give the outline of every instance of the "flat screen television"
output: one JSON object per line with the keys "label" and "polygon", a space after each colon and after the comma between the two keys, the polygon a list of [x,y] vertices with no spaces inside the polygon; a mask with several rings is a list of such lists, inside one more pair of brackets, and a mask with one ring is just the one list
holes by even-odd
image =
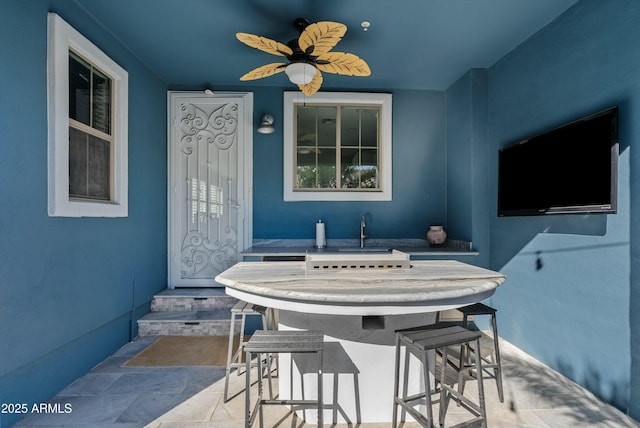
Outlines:
{"label": "flat screen television", "polygon": [[617,208],[617,182],[619,149],[618,144],[618,108],[614,107],[580,119],[546,132],[517,142],[499,150],[498,157],[498,216],[517,216],[583,213],[615,213]]}

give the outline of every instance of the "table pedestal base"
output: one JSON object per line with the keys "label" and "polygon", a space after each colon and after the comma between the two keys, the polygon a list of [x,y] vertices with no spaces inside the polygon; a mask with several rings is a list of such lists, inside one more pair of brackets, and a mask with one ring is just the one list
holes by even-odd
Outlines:
{"label": "table pedestal base", "polygon": [[[392,417],[395,355],[395,330],[435,323],[436,313],[380,316],[319,315],[279,310],[279,328],[283,330],[290,329],[321,330],[325,331],[324,374],[324,394],[325,412],[323,416],[325,422],[350,423],[390,422]],[[313,356],[296,355],[292,367],[290,354],[281,354],[280,359],[279,388],[281,398],[289,398],[292,386],[295,398],[315,398],[317,387]],[[423,382],[419,364],[412,363],[409,378],[409,394],[419,391]],[[310,424],[317,422],[317,410],[298,411]]]}

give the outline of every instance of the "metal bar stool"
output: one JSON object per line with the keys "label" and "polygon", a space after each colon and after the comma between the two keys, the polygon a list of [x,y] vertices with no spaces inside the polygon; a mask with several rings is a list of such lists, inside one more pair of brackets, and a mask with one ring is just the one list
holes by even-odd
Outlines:
{"label": "metal bar stool", "polygon": [[[434,428],[434,422],[432,404],[432,395],[439,392],[439,425],[443,426],[449,401],[452,397],[475,417],[472,421],[481,421],[482,427],[486,428],[486,415],[482,377],[478,377],[478,404],[472,401],[446,383],[445,374],[448,358],[448,346],[462,345],[475,341],[479,350],[480,332],[468,330],[462,327],[444,323],[410,329],[396,331],[395,375],[394,384],[394,397],[392,421],[392,428],[397,428],[397,418],[398,405],[402,408],[401,422],[405,423],[405,415],[407,411],[421,426]],[[424,381],[423,391],[410,396],[407,395],[407,385],[409,369],[410,353],[419,358],[422,364]],[[436,390],[431,390],[431,375],[428,357],[428,352],[437,350],[442,353],[442,360],[439,386]],[[400,353],[402,345],[405,347],[403,386],[403,396],[399,396]],[[426,417],[413,407],[420,404],[426,405]],[[478,372],[482,371],[482,358],[475,358],[475,367]],[[460,359],[460,367],[464,364],[461,354]]]}
{"label": "metal bar stool", "polygon": [[[261,316],[262,328],[266,330],[273,327],[269,325],[267,317],[267,308],[242,301],[238,301],[231,310],[231,323],[229,332],[228,353],[225,379],[224,396],[224,402],[228,402],[229,377],[234,368],[238,376],[243,373],[239,370],[245,366],[243,359],[244,352],[243,348],[245,344],[244,339],[244,335],[246,320],[246,316]],[[240,319],[239,342],[234,351],[235,327],[238,316]],[[271,374],[271,367],[268,363],[268,369],[269,377]],[[270,377],[269,389],[272,394],[272,386]]]}
{"label": "metal bar stool", "polygon": [[[321,428],[323,424],[323,375],[322,367],[323,363],[324,333],[320,331],[297,331],[257,330],[244,346],[246,357],[245,428],[250,428],[253,424],[257,413],[260,419],[260,428],[264,427],[262,405],[282,405],[315,406],[318,411],[318,427]],[[271,355],[281,353],[316,353],[318,357],[317,374],[317,400],[295,400],[292,395],[290,399],[267,400],[263,398],[262,378],[261,374],[263,354]],[[255,406],[251,410],[250,389],[250,365],[253,354],[257,356],[258,372],[258,397]]]}
{"label": "metal bar stool", "polygon": [[[490,315],[492,324],[494,348],[491,361],[487,356],[483,357],[483,369],[486,371],[493,368],[493,376],[496,381],[498,392],[500,402],[504,402],[501,363],[499,347],[499,339],[497,325],[496,314],[497,310],[481,303],[474,304],[459,308],[458,309],[463,315],[463,327],[467,328],[469,316]],[[467,345],[467,353],[473,352],[472,348]]]}

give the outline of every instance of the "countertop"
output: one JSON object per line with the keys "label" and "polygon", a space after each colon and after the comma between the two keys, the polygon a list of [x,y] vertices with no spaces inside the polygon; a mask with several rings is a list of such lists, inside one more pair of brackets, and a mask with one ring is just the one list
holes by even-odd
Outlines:
{"label": "countertop", "polygon": [[416,313],[457,307],[489,297],[506,279],[503,274],[452,260],[422,260],[411,262],[411,268],[308,270],[304,262],[240,262],[216,277],[216,281],[226,286],[228,294],[243,300],[269,307],[313,313],[336,314],[382,315]]}
{"label": "countertop", "polygon": [[[257,243],[255,241],[253,246],[241,252],[241,256],[264,257],[297,257],[311,254],[356,253],[360,252],[358,240],[328,240],[327,247],[320,249],[315,247],[313,240],[264,240]],[[364,253],[381,249],[395,249],[413,256],[477,256],[478,252],[472,250],[471,242],[450,240],[443,246],[430,246],[426,240],[412,239],[382,239],[370,241],[365,243]]]}

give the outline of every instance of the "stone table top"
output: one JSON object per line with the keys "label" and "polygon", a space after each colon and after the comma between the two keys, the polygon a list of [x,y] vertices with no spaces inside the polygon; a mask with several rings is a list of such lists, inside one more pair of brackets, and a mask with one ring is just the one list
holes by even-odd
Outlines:
{"label": "stone table top", "polygon": [[362,315],[387,315],[439,311],[453,308],[480,301],[492,295],[497,287],[504,283],[506,277],[500,273],[452,260],[411,261],[411,268],[381,268],[318,270],[307,269],[305,262],[240,262],[216,277],[216,281],[226,286],[227,294],[249,302],[278,309],[315,313]]}

